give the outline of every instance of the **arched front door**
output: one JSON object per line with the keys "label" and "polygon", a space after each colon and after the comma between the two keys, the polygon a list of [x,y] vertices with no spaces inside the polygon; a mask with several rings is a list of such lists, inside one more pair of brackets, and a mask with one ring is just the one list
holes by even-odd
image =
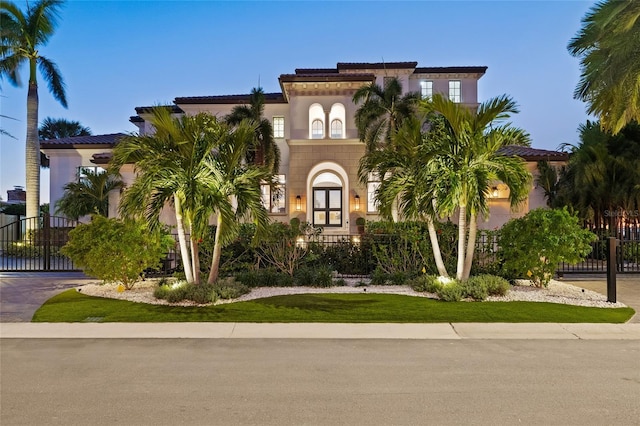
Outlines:
{"label": "arched front door", "polygon": [[312,185],[312,193],[313,197],[312,204],[312,220],[314,226],[327,227],[342,227],[344,219],[343,216],[343,187],[341,179],[335,174],[331,172],[323,172],[314,178]]}

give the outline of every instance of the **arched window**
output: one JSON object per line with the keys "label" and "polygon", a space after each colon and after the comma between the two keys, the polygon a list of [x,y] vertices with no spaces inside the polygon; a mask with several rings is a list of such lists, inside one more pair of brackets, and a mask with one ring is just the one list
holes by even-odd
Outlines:
{"label": "arched window", "polygon": [[312,138],[315,139],[322,139],[324,136],[324,123],[319,119],[315,119],[312,123]]}
{"label": "arched window", "polygon": [[331,172],[322,172],[312,181],[313,189],[313,222],[314,226],[331,227],[338,227],[342,226],[342,182],[338,176]]}
{"label": "arched window", "polygon": [[335,139],[338,138],[342,138],[343,134],[342,131],[343,127],[342,125],[342,121],[338,119],[334,119],[331,123],[331,138]]}
{"label": "arched window", "polygon": [[344,125],[346,117],[346,111],[344,105],[340,103],[334,103],[331,108],[329,115],[330,131],[330,135],[332,139],[341,139],[345,137],[345,129]]}

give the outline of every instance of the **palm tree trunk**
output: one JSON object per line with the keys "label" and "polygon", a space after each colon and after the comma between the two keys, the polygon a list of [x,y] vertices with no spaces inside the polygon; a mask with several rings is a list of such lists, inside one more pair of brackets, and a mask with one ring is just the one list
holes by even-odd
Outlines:
{"label": "palm tree trunk", "polygon": [[468,225],[469,233],[468,237],[465,261],[462,280],[466,280],[469,278],[474,256],[475,247],[477,232],[477,217],[473,212],[470,216],[470,220]]}
{"label": "palm tree trunk", "polygon": [[457,264],[456,279],[462,280],[463,275],[465,255],[466,223],[466,205],[460,205],[459,210],[459,218],[458,241],[458,247]]}
{"label": "palm tree trunk", "polygon": [[444,277],[448,277],[448,272],[447,274],[446,268],[442,259],[441,251],[439,246],[439,242],[437,237],[437,233],[435,228],[434,223],[432,218],[427,218],[428,230],[434,258],[439,275]]}
{"label": "palm tree trunk", "polygon": [[214,248],[210,272],[208,279],[208,284],[214,284],[218,278],[219,272],[219,265],[221,254],[221,244],[220,240],[221,234],[221,229],[223,224],[222,219],[222,214],[218,214],[216,229],[214,244]]}
{"label": "palm tree trunk", "polygon": [[[26,217],[35,217],[39,216],[40,193],[40,147],[38,135],[38,107],[39,103],[37,82],[35,80],[35,61],[32,61],[32,78],[30,78],[27,99],[27,126],[25,159],[26,177]],[[37,223],[34,221],[27,221],[28,224]]]}
{"label": "palm tree trunk", "polygon": [[193,283],[194,279],[191,266],[191,258],[187,244],[184,229],[184,225],[183,221],[181,204],[178,196],[174,194],[174,203],[177,227],[178,237],[180,248],[182,261],[185,272],[185,276],[188,283]]}
{"label": "palm tree trunk", "polygon": [[193,273],[194,283],[199,284],[200,282],[200,272],[199,249],[199,243],[193,233],[192,227],[190,230],[191,255],[192,265],[192,269]]}

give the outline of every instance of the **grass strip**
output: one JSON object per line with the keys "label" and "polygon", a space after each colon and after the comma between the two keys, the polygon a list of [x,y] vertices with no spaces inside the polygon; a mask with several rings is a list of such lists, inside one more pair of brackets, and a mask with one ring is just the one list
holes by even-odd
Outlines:
{"label": "grass strip", "polygon": [[625,323],[635,312],[630,308],[599,308],[537,302],[446,302],[413,296],[381,294],[304,294],[277,296],[249,301],[203,307],[185,307],[154,305],[85,295],[74,290],[68,290],[50,299],[35,312],[32,322],[263,322],[386,323],[493,322],[517,323],[522,322],[597,323]]}

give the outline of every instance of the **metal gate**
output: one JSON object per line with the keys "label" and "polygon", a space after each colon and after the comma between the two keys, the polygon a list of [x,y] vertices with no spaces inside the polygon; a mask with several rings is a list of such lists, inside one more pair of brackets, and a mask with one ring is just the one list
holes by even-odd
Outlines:
{"label": "metal gate", "polygon": [[61,247],[65,245],[68,240],[69,231],[77,227],[77,222],[63,217],[58,217],[44,214],[39,217],[21,219],[0,228],[0,272],[15,271],[78,271],[71,260],[60,253]]}

